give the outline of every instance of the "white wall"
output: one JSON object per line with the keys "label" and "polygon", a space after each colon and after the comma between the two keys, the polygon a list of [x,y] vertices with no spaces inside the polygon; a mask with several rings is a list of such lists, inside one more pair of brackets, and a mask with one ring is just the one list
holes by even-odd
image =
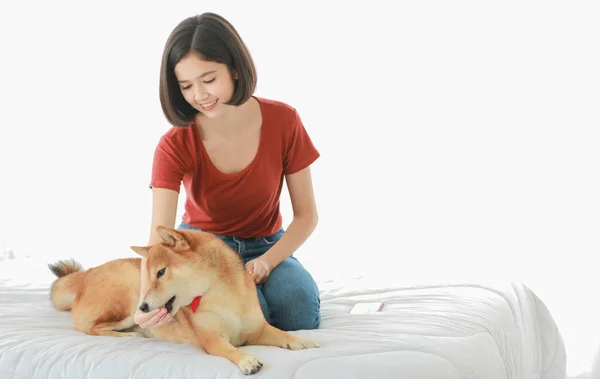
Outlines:
{"label": "white wall", "polygon": [[[570,354],[569,370],[573,373],[587,366],[600,339],[597,266],[593,263],[600,246],[600,141],[599,6],[591,2],[533,5],[504,2],[483,7],[481,2],[408,2],[392,5],[386,1],[350,2],[302,1],[292,2],[240,1],[172,1],[168,2],[114,1],[85,5],[72,1],[2,3],[0,7],[0,105],[0,241],[20,252],[48,260],[73,256],[88,265],[132,254],[128,246],[147,242],[150,217],[150,168],[155,143],[168,128],[158,102],[158,71],[163,45],[171,29],[183,18],[206,10],[221,13],[235,25],[252,51],[259,73],[258,95],[285,101],[297,107],[322,156],[312,169],[320,213],[320,227],[298,255],[318,279],[366,274],[394,275],[416,281],[478,279],[524,280],[546,301],[561,327]],[[282,208],[286,224],[292,215],[287,195]]]}

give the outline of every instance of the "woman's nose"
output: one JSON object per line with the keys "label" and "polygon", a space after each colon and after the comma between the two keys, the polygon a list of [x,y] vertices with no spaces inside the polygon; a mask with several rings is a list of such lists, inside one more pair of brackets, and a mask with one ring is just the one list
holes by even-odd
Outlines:
{"label": "woman's nose", "polygon": [[201,103],[208,97],[206,93],[202,90],[197,88],[194,94],[194,99],[197,103]]}

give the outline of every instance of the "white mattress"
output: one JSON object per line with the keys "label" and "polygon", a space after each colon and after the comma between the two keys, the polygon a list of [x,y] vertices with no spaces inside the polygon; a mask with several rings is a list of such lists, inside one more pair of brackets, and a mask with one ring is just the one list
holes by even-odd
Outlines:
{"label": "white mattress", "polygon": [[[250,346],[242,348],[263,359],[264,367],[254,378],[291,378],[380,378],[443,379],[462,378],[564,379],[566,375],[566,360],[563,342],[551,315],[543,304],[528,288],[520,284],[494,285],[437,285],[417,286],[376,283],[363,278],[350,281],[335,281],[320,284],[322,295],[322,324],[320,330],[292,332],[316,340],[322,348],[294,352],[272,347]],[[19,271],[0,262],[0,292],[0,379],[86,379],[206,378],[226,378],[243,377],[235,365],[222,358],[210,356],[192,345],[182,345],[141,338],[93,337],[74,331],[69,313],[55,311],[48,301],[48,287],[52,277],[44,267]],[[385,304],[380,313],[367,315],[350,315],[349,310],[356,302],[381,301]]]}

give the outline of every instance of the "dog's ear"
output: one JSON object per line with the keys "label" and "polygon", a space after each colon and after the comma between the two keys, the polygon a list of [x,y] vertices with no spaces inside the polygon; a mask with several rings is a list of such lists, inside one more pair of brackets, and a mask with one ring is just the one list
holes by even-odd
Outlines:
{"label": "dog's ear", "polygon": [[184,236],[177,232],[176,230],[168,228],[162,226],[158,226],[157,230],[159,234],[162,239],[162,243],[166,246],[170,247],[177,251],[184,251],[190,249],[189,245]]}
{"label": "dog's ear", "polygon": [[150,247],[146,246],[147,247],[134,246],[129,247],[135,252],[141,256],[145,258],[146,258],[149,251]]}

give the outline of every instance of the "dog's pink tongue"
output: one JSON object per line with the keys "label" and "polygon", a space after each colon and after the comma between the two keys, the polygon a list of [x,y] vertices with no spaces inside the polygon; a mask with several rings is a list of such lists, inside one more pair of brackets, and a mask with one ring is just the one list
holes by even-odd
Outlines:
{"label": "dog's pink tongue", "polygon": [[191,308],[193,312],[195,312],[199,304],[202,297],[203,296],[198,296],[193,299],[193,300],[189,305]]}

